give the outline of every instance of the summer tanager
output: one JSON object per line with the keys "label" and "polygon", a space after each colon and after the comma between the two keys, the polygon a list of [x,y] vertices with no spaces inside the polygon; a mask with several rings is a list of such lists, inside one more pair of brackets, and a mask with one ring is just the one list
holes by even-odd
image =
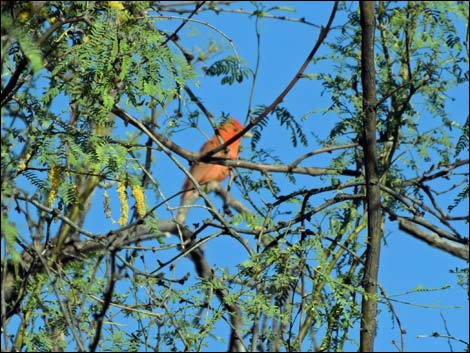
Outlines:
{"label": "summer tanager", "polygon": [[[229,175],[229,167],[222,165],[199,162],[192,165],[190,172],[196,181],[201,185],[205,184],[212,181],[221,181]],[[243,129],[243,127],[235,118],[231,118],[219,126],[218,131],[220,136],[225,143],[227,141]],[[227,157],[233,160],[238,159],[240,144],[240,138],[227,147],[228,153],[223,150],[216,153],[213,157]],[[188,177],[182,186],[185,191],[182,196],[182,203],[184,203],[190,195],[197,192],[191,180]],[[203,145],[200,151],[202,153],[208,152],[221,145],[218,137],[215,135]]]}

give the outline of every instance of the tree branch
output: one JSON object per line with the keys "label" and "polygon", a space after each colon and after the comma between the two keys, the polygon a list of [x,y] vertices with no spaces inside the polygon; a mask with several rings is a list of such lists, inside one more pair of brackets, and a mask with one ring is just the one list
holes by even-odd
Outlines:
{"label": "tree branch", "polygon": [[[191,162],[200,162],[230,166],[234,167],[238,167],[265,172],[295,173],[300,174],[305,174],[314,176],[325,175],[332,175],[337,174],[349,176],[360,176],[359,172],[349,169],[339,170],[323,168],[307,167],[294,167],[302,161],[298,159],[292,163],[285,165],[275,165],[263,164],[239,160],[233,160],[215,157],[209,157],[205,154],[189,151],[168,139],[168,138],[146,126],[143,122],[128,113],[118,106],[114,106],[112,112],[125,121],[144,133],[151,138],[158,144],[163,146],[182,157]],[[341,147],[329,147],[321,151],[314,151],[312,155],[323,152],[328,152],[337,149],[351,147],[348,145]]]}
{"label": "tree branch", "polygon": [[468,245],[464,246],[453,243],[445,240],[440,237],[434,233],[428,233],[419,228],[416,224],[403,217],[398,216],[399,229],[417,238],[438,249],[443,250],[448,253],[467,261],[469,261],[469,249]]}
{"label": "tree branch", "polygon": [[363,137],[364,161],[366,176],[367,217],[368,231],[366,257],[363,280],[364,293],[362,297],[360,341],[360,352],[373,352],[377,321],[377,286],[381,239],[383,218],[380,206],[380,184],[378,169],[376,135],[376,117],[375,56],[374,52],[375,36],[375,2],[360,2],[360,20],[362,32],[361,53],[361,75],[363,91]]}

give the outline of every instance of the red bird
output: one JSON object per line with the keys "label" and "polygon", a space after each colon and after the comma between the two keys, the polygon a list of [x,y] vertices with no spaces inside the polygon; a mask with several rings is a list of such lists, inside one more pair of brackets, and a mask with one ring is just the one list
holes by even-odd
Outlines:
{"label": "red bird", "polygon": [[[201,185],[205,184],[212,181],[221,181],[229,175],[229,167],[222,165],[199,162],[192,165],[190,172],[196,181]],[[218,132],[223,141],[227,141],[243,129],[243,127],[240,122],[233,118],[230,118],[218,127]],[[238,159],[240,144],[240,138],[239,138],[227,147],[228,152],[226,155],[225,150],[220,151],[213,155],[215,157],[227,157],[233,160]],[[182,205],[190,195],[197,193],[191,180],[188,177],[182,186],[185,191],[182,196]],[[203,145],[200,151],[202,153],[208,152],[221,145],[218,137],[215,135]]]}

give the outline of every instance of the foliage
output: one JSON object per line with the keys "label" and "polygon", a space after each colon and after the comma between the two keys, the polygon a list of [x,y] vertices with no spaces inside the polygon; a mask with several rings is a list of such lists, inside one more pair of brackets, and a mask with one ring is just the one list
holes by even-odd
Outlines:
{"label": "foliage", "polygon": [[[295,118],[287,109],[283,107],[278,106],[273,109],[272,114],[274,114],[279,121],[281,126],[285,125],[290,133],[291,142],[294,147],[297,147],[298,141],[299,140],[303,146],[307,146],[308,144],[307,138],[305,134],[302,130],[301,124],[297,122]],[[263,119],[253,130],[253,136],[251,144],[252,148],[255,149],[261,137],[262,132],[263,128],[267,125],[268,121]],[[259,106],[252,112],[255,118],[265,111],[266,106]]]}
{"label": "foliage", "polygon": [[248,68],[241,66],[240,59],[233,57],[228,57],[221,60],[214,62],[211,66],[203,68],[204,73],[209,76],[223,76],[221,80],[221,85],[227,84],[231,85],[236,82],[241,83],[245,79],[250,77],[250,72]]}
{"label": "foliage", "polygon": [[[358,341],[365,279],[364,274],[368,214],[365,179],[365,131],[361,76],[361,28],[358,4],[340,3],[342,22],[335,23],[312,61],[315,74],[293,71],[295,90],[289,93],[307,105],[307,115],[293,101],[278,99],[274,107],[256,90],[272,82],[260,80],[264,68],[239,57],[230,38],[204,19],[204,14],[216,16],[242,15],[255,23],[259,63],[266,33],[259,29],[269,21],[312,28],[318,34],[320,26],[296,16],[293,7],[256,3],[242,5],[250,10],[208,2],[196,2],[182,7],[166,2],[127,1],[73,2],[54,1],[46,2],[2,2],[2,139],[1,143],[2,193],[2,350],[33,351],[162,351],[202,351],[228,345],[228,350],[277,351],[343,351]],[[429,234],[424,240],[445,253],[463,258],[455,247],[468,251],[467,225],[469,124],[451,114],[451,90],[468,86],[468,46],[461,29],[468,20],[468,2],[379,2],[376,7],[377,168],[380,176],[381,220],[383,245],[397,229],[416,237]],[[251,151],[242,148],[241,161],[225,161],[233,171],[227,194],[219,184],[202,187],[206,194],[193,205],[179,205],[179,183],[186,177],[181,159],[196,161],[194,140],[188,125],[204,131],[202,121],[214,118],[203,96],[216,93],[203,90],[213,77],[221,78],[217,89],[249,93],[248,114],[250,122],[267,115],[252,127]],[[188,40],[189,25],[200,26],[224,37],[231,46],[229,53],[211,37],[208,52],[217,59],[203,67],[190,45],[207,40],[202,33]],[[404,332],[394,304],[411,305],[409,301],[399,301],[382,287],[376,296],[382,311],[389,311],[401,337]],[[452,279],[468,293],[468,271],[454,267]],[[435,291],[418,283],[404,295],[425,295]],[[322,95],[321,101],[309,98],[312,91]],[[191,212],[187,218],[179,218],[181,209]]]}

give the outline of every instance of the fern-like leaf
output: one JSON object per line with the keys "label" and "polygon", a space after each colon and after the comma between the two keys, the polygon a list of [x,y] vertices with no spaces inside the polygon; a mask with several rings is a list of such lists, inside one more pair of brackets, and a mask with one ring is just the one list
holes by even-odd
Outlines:
{"label": "fern-like leaf", "polygon": [[460,153],[462,151],[469,148],[470,134],[470,130],[469,123],[470,125],[469,119],[470,115],[469,117],[468,115],[465,123],[462,129],[464,133],[460,136],[458,141],[456,145],[456,148],[454,156],[457,157]]}
{"label": "fern-like leaf", "polygon": [[248,78],[252,72],[248,68],[241,66],[240,60],[237,57],[230,56],[221,60],[217,61],[208,67],[204,67],[203,70],[207,76],[222,76],[221,84],[227,84],[232,85],[236,81],[240,84],[244,78]]}
{"label": "fern-like leaf", "polygon": [[[295,118],[286,108],[277,106],[270,114],[274,114],[279,121],[281,126],[285,125],[290,132],[290,138],[293,146],[297,147],[299,140],[302,145],[307,146],[308,142],[307,138],[303,130],[302,125],[297,122]],[[261,137],[261,132],[267,124],[267,119],[264,119],[252,130],[253,136],[251,143],[253,149],[255,148]],[[256,108],[253,113],[255,117],[260,115],[267,107],[263,105]]]}

